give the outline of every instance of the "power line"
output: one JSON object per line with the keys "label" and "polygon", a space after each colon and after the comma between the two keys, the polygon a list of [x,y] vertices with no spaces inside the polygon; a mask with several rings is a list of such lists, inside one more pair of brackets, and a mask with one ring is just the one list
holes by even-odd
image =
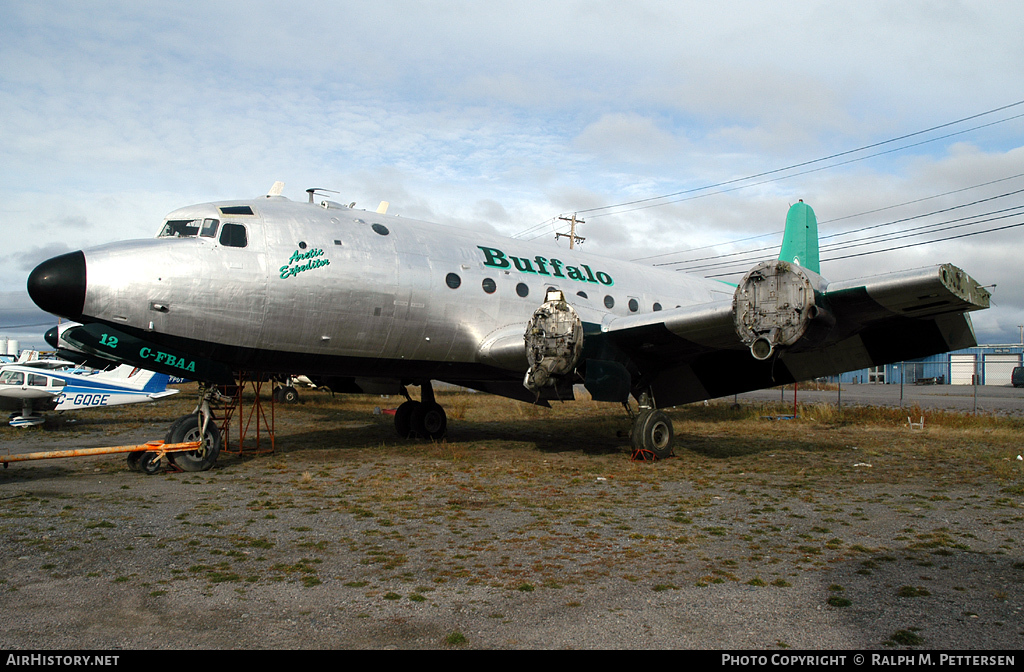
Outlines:
{"label": "power line", "polygon": [[[821,250],[831,250],[844,249],[873,242],[884,242],[906,237],[904,234],[963,221],[1020,209],[1024,206],[1014,206],[1014,207],[977,214],[962,218],[935,223],[901,231],[873,236],[856,241],[839,241],[821,246]],[[843,236],[923,218],[1007,196],[1023,192],[1024,189],[998,196],[914,216],[823,237],[818,240]],[[682,261],[654,264],[655,267],[683,264],[694,264],[704,261],[713,261],[730,257],[752,255],[756,257],[781,248],[780,244],[755,249]],[[688,266],[677,270],[690,271],[743,262],[744,259],[700,266]]]}
{"label": "power line", "polygon": [[[1018,178],[1024,177],[1024,173],[1019,173],[1014,175],[970,186],[944,192],[883,207],[818,222],[819,226],[888,210],[966,191]],[[763,237],[783,235],[783,230],[774,232],[692,248],[632,259],[633,262],[691,252],[758,239]],[[686,260],[672,263],[687,263]]]}
{"label": "power line", "polygon": [[844,216],[818,222],[819,225],[826,224],[862,216],[917,203],[957,193],[1014,179],[1024,176],[1024,173],[1018,173],[1014,175],[971,186],[945,192],[938,194],[879,208],[872,210]]}
{"label": "power line", "polygon": [[[666,199],[747,181],[775,174],[853,154],[921,135],[1005,110],[1024,104],[1024,100],[1016,102],[908,134],[819,158],[743,177],[663,195],[592,208],[576,210],[577,213],[588,213],[635,205],[641,206],[611,213],[594,214],[590,217],[603,217],[681,202],[715,194],[725,193],[832,168],[933,142],[1023,117],[1024,113],[919,142],[811,170],[713,192],[670,201]],[[550,219],[511,236],[515,238],[528,234],[549,223]],[[666,201],[657,203],[651,201]]]}
{"label": "power line", "polygon": [[[950,236],[901,245],[875,250],[821,259],[822,262],[828,262],[871,255],[952,240],[1016,228],[1024,225],[1024,221],[1013,224]],[[1005,215],[986,220],[950,227],[945,230],[1007,218],[1013,215]],[[723,277],[743,273],[743,269],[710,275],[703,277],[712,278]]]}
{"label": "power line", "polygon": [[[944,230],[977,224],[982,222],[968,222],[964,220],[972,220],[987,216],[994,215],[991,219],[981,221],[989,221],[1006,218],[1021,213],[1003,214],[1008,212],[1021,210],[1024,205],[1019,205],[1013,207],[947,221],[925,225],[894,233],[880,234],[856,241],[837,242],[821,247],[830,252],[874,243],[900,239],[919,234],[914,232],[929,230]],[[952,225],[944,229],[937,227]]]}
{"label": "power line", "polygon": [[[1016,102],[922,130],[827,156],[747,176],[700,187],[678,191],[673,193],[604,206],[577,210],[580,213],[593,212],[659,200],[754,179],[822,162],[900,141],[1008,109],[1024,104],[1024,100]],[[1016,115],[1011,117],[914,144],[861,158],[867,158],[920,145],[1008,121],[1024,115]],[[834,164],[835,167],[849,162]]]}
{"label": "power line", "polygon": [[[978,214],[965,218],[935,223],[904,232],[898,232],[876,236],[872,239],[834,244],[821,250],[822,254],[829,252],[837,252],[867,245],[876,245],[904,239],[996,221],[1020,215],[1017,211],[1009,214],[1004,210]],[[717,262],[675,270],[687,272],[694,272],[749,264],[763,259],[769,251],[773,253],[782,246],[771,247],[746,253],[753,255],[751,258]],[[1019,211],[1024,208],[1023,204],[1007,210]],[[989,217],[986,219],[977,219],[981,217]]]}
{"label": "power line", "polygon": [[832,261],[863,256],[913,247],[940,242],[968,237],[1015,228],[1020,226],[1024,226],[1024,222],[1017,223],[976,232],[971,232],[953,236],[892,247],[881,250],[871,251],[831,258],[822,261]]}
{"label": "power line", "polygon": [[[647,204],[624,210],[608,213],[589,215],[593,218],[619,215],[640,210],[652,208],[740,190],[806,175],[900,151],[955,136],[1014,119],[1024,117],[1023,113],[1009,118],[963,130],[919,142],[816,168],[791,174],[720,190],[703,194],[698,194],[660,203]],[[712,188],[719,185],[714,185],[707,187],[696,188],[679,193],[687,193]],[[739,179],[720,184],[726,184],[752,178],[739,178]]]}

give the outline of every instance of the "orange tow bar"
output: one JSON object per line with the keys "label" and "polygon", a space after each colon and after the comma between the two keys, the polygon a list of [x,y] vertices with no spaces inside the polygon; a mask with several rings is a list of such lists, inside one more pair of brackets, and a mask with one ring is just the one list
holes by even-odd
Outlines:
{"label": "orange tow bar", "polygon": [[174,452],[194,451],[200,448],[200,442],[188,442],[168,444],[161,440],[154,440],[140,445],[88,448],[39,452],[11,455],[0,455],[0,460],[6,469],[10,462],[58,458],[137,452],[154,452],[160,457],[167,453]]}

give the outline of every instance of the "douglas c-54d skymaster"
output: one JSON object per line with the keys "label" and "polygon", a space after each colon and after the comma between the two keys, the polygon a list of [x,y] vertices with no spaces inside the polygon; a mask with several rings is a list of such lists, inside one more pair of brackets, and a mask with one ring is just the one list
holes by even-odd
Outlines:
{"label": "douglas c-54d skymaster", "polygon": [[[819,275],[817,226],[812,209],[800,201],[789,210],[781,258],[755,264],[737,286],[647,266],[404,218],[325,201],[294,202],[282,196],[278,182],[268,195],[250,200],[191,205],[168,214],[155,239],[120,242],[55,257],[40,264],[27,279],[30,296],[44,310],[83,323],[63,333],[61,341],[91,354],[182,377],[219,384],[232,382],[236,371],[316,375],[335,391],[402,394],[407,398],[394,415],[399,435],[439,438],[448,422],[432,391],[432,379],[537,404],[573,399],[574,385],[580,382],[595,400],[622,403],[632,419],[632,448],[662,458],[672,454],[673,426],[663,408],[971,346],[977,342],[967,312],[988,307],[990,293],[960,269],[948,264],[831,284]],[[208,431],[202,411],[174,423],[179,433]],[[209,469],[217,450],[191,458],[189,469]],[[420,401],[411,400],[408,386],[421,386]],[[206,400],[213,385],[200,389]]]}

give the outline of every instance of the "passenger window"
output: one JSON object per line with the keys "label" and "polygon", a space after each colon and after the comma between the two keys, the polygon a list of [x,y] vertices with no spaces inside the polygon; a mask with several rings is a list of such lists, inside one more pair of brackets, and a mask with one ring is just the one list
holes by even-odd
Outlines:
{"label": "passenger window", "polygon": [[607,294],[604,298],[604,304],[606,308],[610,310],[614,307],[615,303],[614,298]]}
{"label": "passenger window", "polygon": [[43,375],[35,374],[28,374],[28,384],[31,386],[41,386],[45,387],[47,384],[47,377]]}
{"label": "passenger window", "polygon": [[247,236],[245,227],[239,224],[225,223],[222,228],[219,240],[221,245],[229,247],[234,247],[243,248],[247,246]]}

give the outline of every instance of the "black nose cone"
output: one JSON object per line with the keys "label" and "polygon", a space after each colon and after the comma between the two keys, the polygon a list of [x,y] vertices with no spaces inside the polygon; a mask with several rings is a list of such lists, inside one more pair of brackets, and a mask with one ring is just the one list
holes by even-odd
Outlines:
{"label": "black nose cone", "polygon": [[41,308],[50,313],[76,320],[81,320],[84,307],[86,284],[86,266],[83,252],[78,251],[52,258],[38,265],[31,273],[27,282],[28,293],[34,302]]}

